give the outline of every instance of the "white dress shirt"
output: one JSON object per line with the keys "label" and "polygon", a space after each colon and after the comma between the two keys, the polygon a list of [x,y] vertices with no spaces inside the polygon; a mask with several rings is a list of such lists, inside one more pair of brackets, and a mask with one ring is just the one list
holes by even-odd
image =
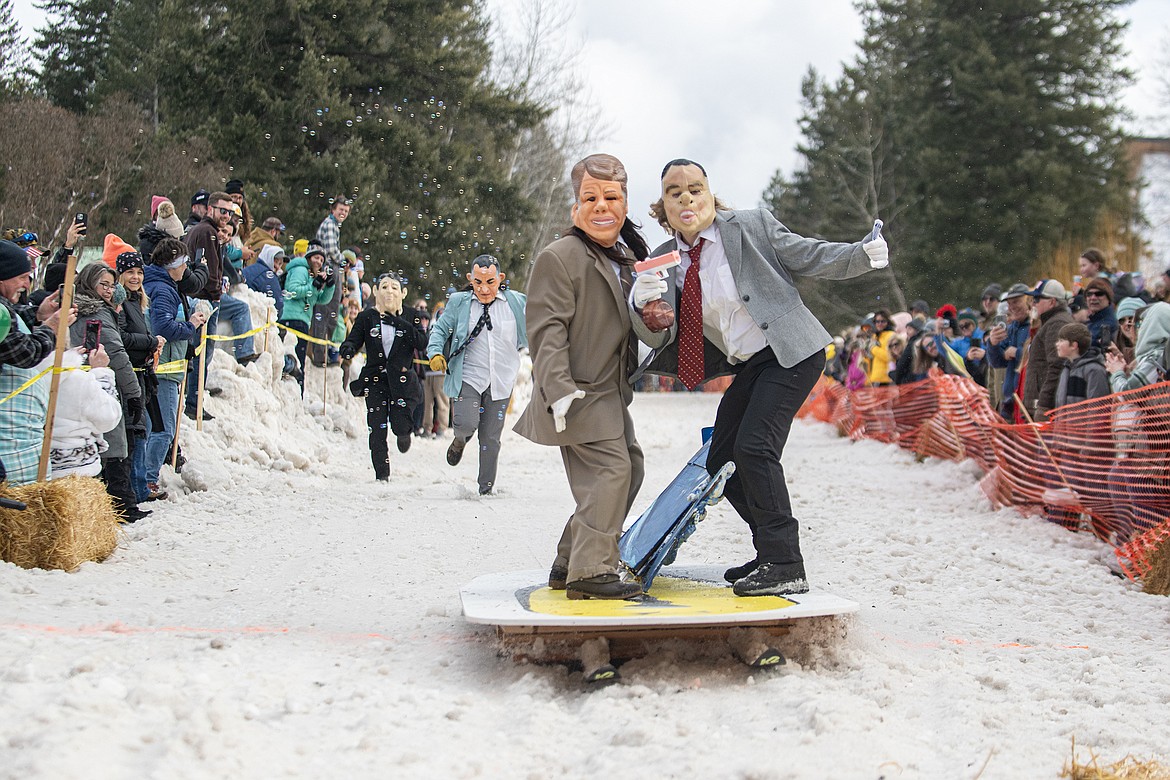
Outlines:
{"label": "white dress shirt", "polygon": [[[756,324],[743,304],[723,248],[718,228],[713,224],[699,234],[705,240],[701,250],[699,274],[702,291],[704,336],[722,351],[733,365],[746,361],[768,345],[763,332]],[[685,274],[690,265],[689,247],[676,232],[676,241],[681,258],[677,280],[680,292],[685,281]]]}
{"label": "white dress shirt", "polygon": [[[492,401],[504,400],[510,396],[520,365],[516,320],[509,304],[501,295],[497,295],[490,305],[491,331],[485,326],[467,348],[464,354],[462,381],[481,394],[490,388]],[[469,308],[468,323],[468,335],[473,330],[485,308],[483,304],[473,297]]]}

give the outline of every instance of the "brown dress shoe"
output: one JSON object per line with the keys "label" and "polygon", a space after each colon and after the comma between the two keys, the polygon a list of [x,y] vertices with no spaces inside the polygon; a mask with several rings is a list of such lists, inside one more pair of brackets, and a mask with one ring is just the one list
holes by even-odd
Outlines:
{"label": "brown dress shoe", "polygon": [[642,588],[638,583],[623,581],[617,574],[608,573],[569,582],[566,586],[566,595],[568,599],[612,599],[616,600],[637,598],[644,594]]}

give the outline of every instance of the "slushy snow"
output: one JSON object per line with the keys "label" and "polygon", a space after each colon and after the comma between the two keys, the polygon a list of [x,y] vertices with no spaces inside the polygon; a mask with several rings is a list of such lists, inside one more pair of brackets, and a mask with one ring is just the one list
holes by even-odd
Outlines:
{"label": "slushy snow", "polygon": [[[498,655],[494,632],[462,620],[458,587],[484,573],[547,567],[572,503],[558,453],[505,431],[496,496],[478,497],[474,446],[455,469],[443,460],[450,439],[416,440],[408,454],[393,452],[390,484],[375,483],[366,445],[363,403],[342,392],[340,369],[330,369],[324,400],[321,369],[310,368],[303,407],[294,382],[281,380],[276,339],[268,353],[243,369],[219,352],[209,382],[223,389],[201,434],[183,418],[186,468],[180,477],[164,469],[169,500],[146,505],[154,515],[129,527],[111,559],[70,573],[0,568],[0,778],[566,777],[601,776],[795,778],[1057,777],[1075,741],[1114,761],[1128,754],[1165,761],[1170,743],[1170,673],[1167,669],[1168,602],[1110,574],[1100,542],[1010,510],[993,511],[978,488],[974,464],[916,460],[898,447],[843,439],[828,425],[797,422],[784,459],[812,584],[862,604],[855,617],[807,621],[778,643],[790,662],[778,671],[755,672],[735,660],[727,646],[668,642],[657,655],[625,664],[622,684],[588,692],[567,667],[518,664]],[[648,470],[634,515],[668,483],[699,445],[699,429],[714,419],[718,395],[638,394],[632,409]],[[680,563],[734,565],[752,557],[746,527],[725,503],[717,505],[680,554]]]}

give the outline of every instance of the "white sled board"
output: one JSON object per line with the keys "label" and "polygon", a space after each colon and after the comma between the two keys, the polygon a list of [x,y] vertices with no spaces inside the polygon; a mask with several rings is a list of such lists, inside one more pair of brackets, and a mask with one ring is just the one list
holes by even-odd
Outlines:
{"label": "white sled board", "polygon": [[664,569],[658,574],[649,593],[640,600],[568,600],[563,592],[547,588],[547,571],[531,570],[484,575],[465,585],[460,592],[464,615],[469,622],[504,627],[582,631],[607,628],[626,628],[773,625],[803,618],[845,614],[858,611],[858,603],[822,591],[790,596],[737,597],[723,579],[721,567],[696,565],[676,565]]}

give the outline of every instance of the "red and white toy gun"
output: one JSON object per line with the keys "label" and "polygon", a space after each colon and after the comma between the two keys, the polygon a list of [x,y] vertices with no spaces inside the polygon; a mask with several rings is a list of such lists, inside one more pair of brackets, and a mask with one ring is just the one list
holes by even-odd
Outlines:
{"label": "red and white toy gun", "polygon": [[[642,319],[647,328],[653,332],[659,332],[668,328],[675,323],[675,313],[673,307],[666,301],[660,298],[648,302],[642,309]],[[653,272],[660,278],[665,278],[668,269],[679,265],[681,261],[680,253],[676,250],[662,255],[634,263],[634,270],[638,273]]]}

